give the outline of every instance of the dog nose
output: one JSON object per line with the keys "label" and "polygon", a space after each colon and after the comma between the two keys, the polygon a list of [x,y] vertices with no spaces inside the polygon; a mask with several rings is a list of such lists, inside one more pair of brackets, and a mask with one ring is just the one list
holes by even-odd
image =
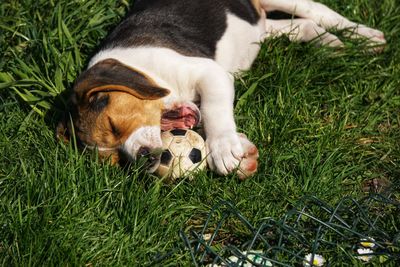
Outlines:
{"label": "dog nose", "polygon": [[140,147],[137,153],[138,157],[147,157],[149,156],[151,152],[150,148],[146,147]]}
{"label": "dog nose", "polygon": [[140,147],[137,153],[138,158],[144,158],[147,162],[149,168],[151,168],[155,166],[159,160],[159,156],[158,156],[148,147]]}

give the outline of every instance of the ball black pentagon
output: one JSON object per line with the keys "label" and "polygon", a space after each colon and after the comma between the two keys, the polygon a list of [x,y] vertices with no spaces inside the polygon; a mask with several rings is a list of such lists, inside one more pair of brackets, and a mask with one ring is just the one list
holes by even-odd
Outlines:
{"label": "ball black pentagon", "polygon": [[172,132],[171,133],[175,136],[185,136],[187,131],[183,129],[175,129],[170,131]]}
{"label": "ball black pentagon", "polygon": [[193,148],[189,154],[189,158],[194,164],[199,163],[202,159],[202,157],[201,150],[197,149],[198,148]]}
{"label": "ball black pentagon", "polygon": [[173,157],[170,151],[168,150],[166,150],[162,152],[161,157],[161,164],[164,165],[168,165],[171,161]]}

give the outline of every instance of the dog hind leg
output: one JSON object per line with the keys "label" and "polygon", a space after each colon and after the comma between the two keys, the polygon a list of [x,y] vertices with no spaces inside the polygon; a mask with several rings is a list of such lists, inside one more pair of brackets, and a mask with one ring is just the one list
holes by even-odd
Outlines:
{"label": "dog hind leg", "polygon": [[349,29],[352,38],[367,38],[372,43],[381,45],[386,43],[384,35],[381,31],[374,29],[368,27],[351,21],[324,5],[310,0],[262,0],[261,3],[263,10],[270,11],[278,10],[286,13],[293,14],[299,17],[309,19],[313,21],[318,25],[325,29],[335,28],[339,30]]}
{"label": "dog hind leg", "polygon": [[328,32],[323,28],[318,25],[313,21],[309,19],[278,20],[266,19],[266,38],[271,37],[278,37],[282,35],[287,35],[291,41],[304,42],[315,41],[323,45],[335,47],[340,47],[344,44],[334,35]]}

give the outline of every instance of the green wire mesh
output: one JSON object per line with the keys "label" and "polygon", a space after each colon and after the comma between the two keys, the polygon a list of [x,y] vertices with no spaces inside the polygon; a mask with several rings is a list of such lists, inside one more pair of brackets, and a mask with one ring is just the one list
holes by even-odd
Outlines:
{"label": "green wire mesh", "polygon": [[[362,248],[362,241],[368,241],[369,247],[364,255],[374,263],[395,266],[400,263],[400,204],[389,195],[371,194],[360,200],[356,200],[350,197],[343,198],[336,206],[332,206],[314,197],[306,197],[300,200],[297,205],[278,220],[271,218],[265,218],[255,226],[239,212],[233,204],[223,201],[214,206],[209,213],[200,231],[191,230],[179,232],[187,251],[189,250],[194,266],[301,266],[319,266],[314,260],[321,254],[325,260],[324,266],[338,266],[363,264],[358,249]],[[307,253],[310,257],[305,260]]]}

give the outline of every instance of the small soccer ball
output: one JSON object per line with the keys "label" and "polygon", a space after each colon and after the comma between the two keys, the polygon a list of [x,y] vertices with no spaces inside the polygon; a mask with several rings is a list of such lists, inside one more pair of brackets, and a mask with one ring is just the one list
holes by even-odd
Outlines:
{"label": "small soccer ball", "polygon": [[173,180],[186,176],[190,179],[193,179],[192,173],[198,170],[202,170],[206,168],[206,152],[204,139],[197,133],[191,130],[175,129],[175,130],[163,132],[161,136],[163,144],[163,150],[161,157],[160,164],[156,172],[160,177],[167,177]]}

